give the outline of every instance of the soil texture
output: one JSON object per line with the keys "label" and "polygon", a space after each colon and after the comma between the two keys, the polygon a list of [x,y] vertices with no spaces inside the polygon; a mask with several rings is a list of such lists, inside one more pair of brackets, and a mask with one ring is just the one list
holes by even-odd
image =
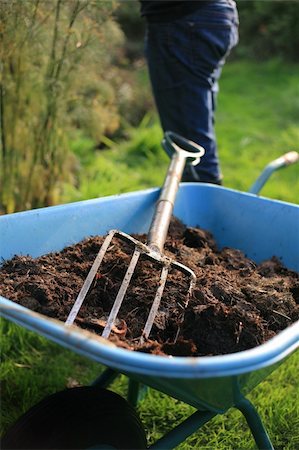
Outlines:
{"label": "soil texture", "polygon": [[[203,229],[187,227],[173,218],[165,247],[165,254],[193,270],[197,278],[196,285],[190,298],[188,294],[189,278],[177,270],[170,271],[158,313],[148,340],[140,344],[140,338],[159,283],[161,269],[155,264],[143,258],[138,263],[122,307],[109,339],[118,345],[128,349],[162,355],[189,356],[217,355],[238,352],[260,345],[299,319],[299,273],[286,269],[276,256],[258,265],[240,251],[232,248],[218,249],[213,236]],[[104,237],[91,237],[75,245],[70,246],[59,252],[48,254],[35,259],[28,256],[17,256],[3,263],[0,270],[0,294],[9,299],[41,314],[65,321],[70,311],[103,241]],[[101,335],[132,254],[132,247],[115,238],[109,248],[76,319],[75,325]],[[134,235],[142,242],[146,242],[146,236]]]}

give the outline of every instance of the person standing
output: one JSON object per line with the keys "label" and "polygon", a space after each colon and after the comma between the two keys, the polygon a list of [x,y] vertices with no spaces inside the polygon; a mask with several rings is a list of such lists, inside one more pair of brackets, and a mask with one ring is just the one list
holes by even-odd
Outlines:
{"label": "person standing", "polygon": [[204,0],[200,1],[176,0],[141,0],[141,15],[146,21],[145,51],[153,93],[163,130],[176,132],[186,138],[195,142],[204,147],[206,152],[199,165],[195,167],[187,165],[183,175],[183,181],[195,181],[221,184],[222,178],[219,160],[214,126],[216,101],[218,90],[218,83],[224,63],[231,50],[238,42],[238,14],[236,5],[233,0]]}

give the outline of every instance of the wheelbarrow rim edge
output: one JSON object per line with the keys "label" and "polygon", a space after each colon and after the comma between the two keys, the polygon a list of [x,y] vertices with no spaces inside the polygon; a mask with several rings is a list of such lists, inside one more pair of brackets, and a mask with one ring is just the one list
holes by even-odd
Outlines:
{"label": "wheelbarrow rim edge", "polygon": [[237,375],[255,371],[274,364],[282,360],[296,350],[299,345],[299,321],[285,329],[265,343],[251,349],[231,354],[215,356],[193,357],[167,357],[131,351],[118,347],[102,338],[81,330],[77,326],[67,327],[62,322],[41,315],[0,296],[0,315],[32,331],[36,332],[65,347],[107,366],[123,372],[170,378],[200,378],[223,377]]}

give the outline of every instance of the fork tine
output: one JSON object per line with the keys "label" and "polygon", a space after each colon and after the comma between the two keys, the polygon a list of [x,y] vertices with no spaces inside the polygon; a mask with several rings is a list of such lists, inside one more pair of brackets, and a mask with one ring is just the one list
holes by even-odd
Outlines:
{"label": "fork tine", "polygon": [[101,337],[108,339],[122,304],[139,258],[141,254],[145,254],[150,259],[163,265],[158,288],[148,316],[141,336],[139,340],[141,345],[148,338],[160,305],[166,282],[170,266],[174,267],[178,270],[189,276],[191,280],[186,301],[185,307],[187,306],[190,296],[195,284],[196,278],[194,273],[191,269],[180,263],[172,260],[166,257],[159,252],[153,251],[153,249],[130,236],[117,230],[111,230],[106,237],[97,255],[87,276],[75,302],[69,314],[65,324],[69,326],[73,324],[93,281],[96,274],[109,247],[114,236],[122,240],[133,244],[135,247],[132,257],[111,310],[106,324]]}
{"label": "fork tine", "polygon": [[67,325],[72,325],[77,315],[88,292],[100,265],[107,250],[116,231],[115,230],[111,230],[105,239],[97,255],[87,276],[82,287],[74,304],[71,310],[65,323]]}
{"label": "fork tine", "polygon": [[135,249],[126,273],[121,285],[114,303],[108,318],[107,323],[102,334],[102,337],[107,339],[109,337],[111,330],[116,318],[122,303],[135,268],[137,263],[140,256],[140,251],[137,249]]}
{"label": "fork tine", "polygon": [[143,343],[145,339],[147,339],[150,333],[156,316],[160,305],[161,299],[164,289],[169,269],[168,266],[163,266],[159,284],[154,301],[153,302],[152,306],[145,325],[140,341],[141,345]]}

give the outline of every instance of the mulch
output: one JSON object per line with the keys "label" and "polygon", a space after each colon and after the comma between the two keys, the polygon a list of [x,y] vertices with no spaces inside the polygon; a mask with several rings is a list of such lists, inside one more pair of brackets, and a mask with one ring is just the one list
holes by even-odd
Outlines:
{"label": "mulch", "polygon": [[[237,249],[229,248],[218,249],[212,234],[204,229],[187,227],[173,218],[165,247],[166,255],[191,268],[197,276],[196,286],[191,297],[187,295],[189,279],[176,269],[170,272],[159,310],[149,339],[141,344],[139,339],[146,321],[160,279],[160,268],[144,258],[138,264],[116,323],[109,339],[119,346],[132,350],[164,355],[187,356],[219,355],[242,351],[262,344],[299,319],[299,273],[286,269],[276,256],[258,265]],[[104,239],[96,235],[58,252],[48,254],[35,259],[29,256],[16,256],[2,264],[0,271],[0,295],[44,315],[65,321]],[[105,258],[76,319],[75,325],[101,335],[132,254],[132,248],[115,238]],[[134,237],[145,243],[146,236],[135,235]]]}

